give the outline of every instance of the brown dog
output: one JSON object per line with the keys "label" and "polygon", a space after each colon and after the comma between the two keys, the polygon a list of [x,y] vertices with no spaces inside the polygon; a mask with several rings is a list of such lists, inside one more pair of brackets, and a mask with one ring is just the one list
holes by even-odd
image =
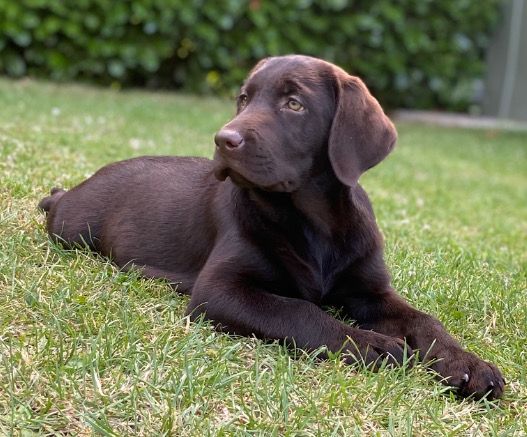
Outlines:
{"label": "brown dog", "polygon": [[[236,116],[217,133],[215,159],[167,157],[144,157],[110,164],[69,192],[55,189],[39,205],[48,212],[47,227],[50,235],[67,245],[84,244],[110,258],[122,268],[137,267],[148,277],[164,278],[178,285],[178,291],[192,294],[188,312],[194,317],[203,314],[226,332],[290,341],[310,351],[325,345],[331,351],[343,350],[348,361],[359,359],[369,364],[385,358],[392,363],[403,362],[405,343],[432,362],[431,367],[463,396],[498,398],[503,394],[504,380],[496,367],[463,350],[436,319],[409,306],[393,291],[383,258],[382,241],[368,197],[357,181],[360,175],[386,157],[396,142],[396,130],[361,80],[326,62],[305,56],[289,56],[264,59],[253,69],[240,92]],[[321,309],[322,305],[336,306],[357,323],[356,328],[341,322]]]}

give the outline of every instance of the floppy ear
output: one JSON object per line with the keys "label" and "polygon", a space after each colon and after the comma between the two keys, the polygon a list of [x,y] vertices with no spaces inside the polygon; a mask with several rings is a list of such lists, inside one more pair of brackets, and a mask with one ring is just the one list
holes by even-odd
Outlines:
{"label": "floppy ear", "polygon": [[384,113],[378,102],[370,93],[363,82],[358,78],[342,72],[336,76],[337,97],[336,110],[330,132],[328,147],[329,158],[333,169],[338,179],[345,185],[352,186],[357,182],[361,174],[384,159],[394,147],[397,135],[394,125]]}

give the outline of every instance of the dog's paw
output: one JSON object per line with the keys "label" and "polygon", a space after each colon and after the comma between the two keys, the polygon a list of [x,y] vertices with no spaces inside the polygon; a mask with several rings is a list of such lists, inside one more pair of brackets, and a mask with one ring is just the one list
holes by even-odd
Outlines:
{"label": "dog's paw", "polygon": [[500,372],[496,366],[481,359],[469,352],[463,351],[457,351],[442,359],[431,365],[431,368],[438,373],[443,383],[454,388],[459,396],[464,397],[472,397],[476,399],[480,399],[485,397],[489,400],[497,399],[502,396],[504,389],[505,381]]}
{"label": "dog's paw", "polygon": [[360,335],[356,335],[351,338],[344,352],[345,360],[348,364],[359,362],[377,371],[383,365],[399,366],[405,363],[411,364],[413,353],[412,349],[401,339],[384,335],[371,331],[362,331]]}

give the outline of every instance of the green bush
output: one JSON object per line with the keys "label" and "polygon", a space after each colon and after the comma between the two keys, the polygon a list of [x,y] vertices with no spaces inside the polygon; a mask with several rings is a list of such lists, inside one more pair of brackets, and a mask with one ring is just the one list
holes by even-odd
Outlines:
{"label": "green bush", "polygon": [[482,77],[483,57],[501,0],[222,0],[0,0],[0,72],[15,77],[27,75],[50,77],[57,80],[77,79],[134,86],[175,87],[193,91],[231,91],[238,86],[250,67],[261,57],[290,53],[303,53],[325,58],[362,77],[385,105],[422,108],[466,109],[473,99],[475,86]]}

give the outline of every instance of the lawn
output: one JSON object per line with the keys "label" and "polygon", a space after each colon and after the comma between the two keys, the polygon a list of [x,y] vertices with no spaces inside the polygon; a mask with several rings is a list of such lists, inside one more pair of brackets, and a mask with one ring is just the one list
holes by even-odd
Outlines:
{"label": "lawn", "polygon": [[114,266],[83,251],[65,251],[49,242],[36,203],[53,186],[73,187],[107,162],[145,154],[212,155],[214,132],[234,113],[232,101],[167,93],[125,92],[37,82],[0,80],[0,435],[80,434],[125,435],[357,435],[446,435],[450,436],[527,435],[527,299],[526,294],[527,134],[452,129],[406,124],[399,125],[400,139],[394,154],[360,180],[370,194],[386,243],[386,255],[396,289],[416,307],[436,315],[466,347],[500,366],[508,383],[504,399],[494,403],[456,400],[421,367],[381,370],[378,374],[341,364],[337,358],[321,363],[303,352],[291,353],[278,345],[216,333],[206,322],[189,323],[183,314],[188,298],[180,296],[162,282],[148,281],[118,271]]}

